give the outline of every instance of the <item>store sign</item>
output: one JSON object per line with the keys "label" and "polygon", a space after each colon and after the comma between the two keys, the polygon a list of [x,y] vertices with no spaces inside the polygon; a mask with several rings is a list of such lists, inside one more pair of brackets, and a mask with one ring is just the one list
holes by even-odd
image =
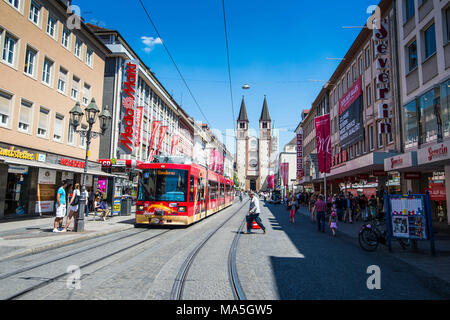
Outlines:
{"label": "store sign", "polygon": [[442,183],[431,183],[429,184],[429,188],[428,190],[430,195],[430,199],[436,201],[446,201],[446,189],[444,184]]}
{"label": "store sign", "polygon": [[386,177],[388,175],[387,172],[378,170],[374,170],[372,174],[375,177]]}
{"label": "store sign", "polygon": [[28,170],[29,170],[28,166],[23,166],[11,164],[9,164],[8,167],[8,173],[20,174],[24,174],[24,175],[28,174]]}
{"label": "store sign", "polygon": [[134,150],[134,146],[135,136],[134,132],[135,128],[135,112],[136,108],[135,104],[136,98],[136,88],[138,76],[139,61],[135,60],[126,60],[124,64],[125,73],[124,73],[122,87],[122,104],[120,117],[122,120],[120,127],[119,149],[125,154],[132,154]]}
{"label": "store sign", "polygon": [[60,158],[60,161],[61,165],[70,167],[79,168],[83,168],[85,167],[85,163],[84,161],[80,161],[63,158]]}
{"label": "store sign", "polygon": [[297,180],[301,180],[302,179],[304,175],[303,162],[303,131],[301,128],[300,131],[297,135]]}
{"label": "store sign", "polygon": [[418,156],[418,163],[421,164],[426,164],[432,162],[446,160],[450,159],[449,148],[450,150],[450,141],[445,141],[447,142],[435,144],[426,148],[417,150]]}
{"label": "store sign", "polygon": [[330,114],[328,114],[315,118],[316,139],[317,147],[317,153],[319,172],[324,173],[330,173],[331,163],[331,141],[330,118]]}
{"label": "store sign", "polygon": [[404,176],[405,179],[410,180],[421,179],[421,174],[420,172],[416,173],[412,172],[414,173],[408,172],[410,173],[405,173]]}
{"label": "store sign", "polygon": [[345,149],[364,139],[363,110],[362,87],[362,78],[359,78],[355,83],[339,101],[339,118],[340,140],[340,145],[341,149]]}
{"label": "store sign", "polygon": [[54,210],[55,201],[36,201],[35,208],[35,212],[40,214],[42,213],[46,213],[53,212]]}
{"label": "store sign", "polygon": [[414,167],[417,165],[417,153],[414,151],[406,153],[396,156],[384,159],[384,170],[387,171],[392,171],[398,169]]}
{"label": "store sign", "polygon": [[22,151],[19,149],[15,149],[14,145],[8,149],[6,148],[0,148],[0,156],[10,157],[12,158],[28,160],[34,161],[39,159],[43,159],[41,155],[37,153],[31,153],[27,151]]}
{"label": "store sign", "polygon": [[382,100],[382,102],[378,108],[378,119],[383,120],[378,123],[379,128],[378,129],[380,133],[392,133],[391,123],[392,113],[390,105],[386,100],[388,100],[390,96],[389,94],[390,90],[390,78],[389,47],[389,19],[383,19],[379,25],[381,29],[374,29],[373,36],[377,67],[376,82],[376,86],[377,100]]}

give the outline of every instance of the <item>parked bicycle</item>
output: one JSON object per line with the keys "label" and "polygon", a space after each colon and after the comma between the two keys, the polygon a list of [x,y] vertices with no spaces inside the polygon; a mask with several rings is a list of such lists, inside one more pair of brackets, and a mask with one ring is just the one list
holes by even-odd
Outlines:
{"label": "parked bicycle", "polygon": [[[371,252],[375,251],[380,243],[386,246],[387,238],[387,234],[385,222],[382,220],[374,219],[369,222],[362,225],[359,232],[358,240],[360,245],[363,250]],[[396,238],[403,250],[410,246],[409,240],[406,241],[402,239]]]}

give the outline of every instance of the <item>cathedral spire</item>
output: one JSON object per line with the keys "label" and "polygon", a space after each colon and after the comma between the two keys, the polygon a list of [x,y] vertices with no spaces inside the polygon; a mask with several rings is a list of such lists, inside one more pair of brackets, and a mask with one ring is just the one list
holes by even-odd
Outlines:
{"label": "cathedral spire", "polygon": [[242,99],[240,111],[239,116],[237,120],[238,121],[247,121],[248,123],[247,111],[246,113],[246,108],[244,100],[244,96],[243,95]]}
{"label": "cathedral spire", "polygon": [[267,102],[266,100],[266,96],[264,96],[264,100],[262,112],[260,117],[260,121],[271,121],[271,119],[269,113]]}

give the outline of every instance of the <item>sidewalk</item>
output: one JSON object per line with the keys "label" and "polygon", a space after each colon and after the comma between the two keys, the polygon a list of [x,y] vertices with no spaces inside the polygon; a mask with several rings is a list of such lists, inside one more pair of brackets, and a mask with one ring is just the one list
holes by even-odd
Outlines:
{"label": "sidewalk", "polygon": [[[430,241],[418,241],[418,251],[414,252],[412,248],[402,249],[396,241],[392,241],[392,252],[389,251],[387,246],[381,245],[376,249],[403,261],[404,262],[449,283],[450,285],[450,234],[442,228],[435,228],[439,230],[435,234],[435,240],[436,256],[431,256]],[[339,221],[338,224],[337,238],[344,236],[351,238],[355,243],[359,248],[358,237],[358,233],[360,228],[364,222],[344,223]],[[311,215],[307,207],[301,206],[297,213],[307,216],[311,222]],[[326,221],[326,233],[332,233],[328,226],[328,221]],[[311,228],[317,228],[317,224],[311,224]]]}
{"label": "sidewalk", "polygon": [[[52,233],[53,228],[54,217],[46,217],[27,220],[4,222],[0,223],[0,261],[12,258],[40,252],[50,249],[59,247],[81,241],[98,237],[112,233],[134,228],[134,212],[132,209],[132,214],[128,216],[116,216],[109,218],[105,221],[98,217],[95,222],[92,214],[85,218],[85,228],[84,232],[78,233],[74,232],[58,233]],[[73,220],[69,229],[73,228]],[[63,226],[66,221],[65,217]]]}

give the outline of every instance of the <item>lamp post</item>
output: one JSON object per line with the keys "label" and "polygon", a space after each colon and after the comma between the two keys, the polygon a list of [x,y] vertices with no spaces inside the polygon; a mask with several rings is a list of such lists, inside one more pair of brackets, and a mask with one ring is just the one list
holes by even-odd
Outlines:
{"label": "lamp post", "polygon": [[95,98],[92,98],[91,103],[85,108],[86,120],[89,126],[87,130],[77,130],[77,128],[81,123],[82,118],[84,114],[80,106],[79,102],[77,102],[70,112],[70,122],[74,129],[74,132],[79,134],[82,139],[86,139],[86,152],[84,170],[82,180],[82,186],[79,204],[79,210],[75,225],[75,232],[84,232],[84,218],[86,207],[86,194],[85,196],[86,188],[86,180],[88,164],[89,147],[92,139],[102,136],[108,127],[108,123],[112,118],[107,106],[103,110],[98,116],[100,123],[101,132],[95,132],[91,130],[97,119],[97,115],[100,111],[95,102]]}

